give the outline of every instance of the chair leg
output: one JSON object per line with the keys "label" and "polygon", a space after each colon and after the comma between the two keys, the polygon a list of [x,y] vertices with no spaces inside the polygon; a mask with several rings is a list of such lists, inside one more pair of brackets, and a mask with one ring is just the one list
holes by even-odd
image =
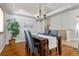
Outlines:
{"label": "chair leg", "polygon": [[29,49],[27,47],[27,55],[29,53]]}
{"label": "chair leg", "polygon": [[30,55],[30,49],[28,49],[29,51],[28,50],[29,53],[29,57]]}
{"label": "chair leg", "polygon": [[27,55],[28,53],[29,49],[28,51],[28,47],[29,46],[25,45],[25,48]]}
{"label": "chair leg", "polygon": [[58,54],[58,50],[56,46],[56,54]]}
{"label": "chair leg", "polygon": [[50,53],[51,55],[51,51],[50,49]]}
{"label": "chair leg", "polygon": [[31,54],[34,56],[34,53]]}
{"label": "chair leg", "polygon": [[45,48],[44,50],[44,57],[45,55]]}

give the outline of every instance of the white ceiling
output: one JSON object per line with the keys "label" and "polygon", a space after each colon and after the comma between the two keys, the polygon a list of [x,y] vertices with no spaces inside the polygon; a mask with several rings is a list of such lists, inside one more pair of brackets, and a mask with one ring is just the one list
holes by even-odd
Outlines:
{"label": "white ceiling", "polygon": [[[19,12],[26,13],[34,15],[38,13],[39,4],[37,3],[7,3],[5,4],[1,4],[3,8],[4,8],[6,12]],[[79,4],[77,4],[73,3],[75,4],[69,3],[46,3],[44,4],[42,4],[42,8],[44,11],[44,5],[46,4],[46,10],[45,8],[46,13],[50,13],[56,10],[60,9],[64,7],[64,8],[67,7],[71,7],[77,5]]]}

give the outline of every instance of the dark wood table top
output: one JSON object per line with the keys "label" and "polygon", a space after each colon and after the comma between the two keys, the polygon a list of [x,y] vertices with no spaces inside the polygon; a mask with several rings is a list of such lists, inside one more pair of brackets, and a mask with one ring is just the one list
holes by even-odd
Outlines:
{"label": "dark wood table top", "polygon": [[[58,53],[60,56],[62,52],[61,49],[61,37],[57,37],[57,41],[59,41],[57,43]],[[46,40],[46,38],[42,37],[38,35],[32,35],[32,37],[37,39],[41,41],[42,40]],[[47,40],[48,40],[49,39],[47,39]]]}
{"label": "dark wood table top", "polygon": [[32,35],[32,37],[37,39],[40,40],[47,40],[45,39],[49,40],[47,38],[41,37],[38,35]]}

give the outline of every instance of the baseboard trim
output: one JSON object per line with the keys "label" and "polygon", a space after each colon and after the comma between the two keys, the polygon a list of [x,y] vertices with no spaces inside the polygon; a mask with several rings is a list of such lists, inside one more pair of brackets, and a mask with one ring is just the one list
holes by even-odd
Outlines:
{"label": "baseboard trim", "polygon": [[[3,44],[3,46],[0,50],[0,54],[2,52],[5,47],[6,44],[9,44],[8,40],[4,46]],[[16,43],[20,42],[24,42],[26,40],[20,40],[16,41]]]}
{"label": "baseboard trim", "polygon": [[[15,42],[17,43],[26,41],[24,40],[19,40],[17,41]],[[9,44],[8,40],[6,43],[7,44]]]}

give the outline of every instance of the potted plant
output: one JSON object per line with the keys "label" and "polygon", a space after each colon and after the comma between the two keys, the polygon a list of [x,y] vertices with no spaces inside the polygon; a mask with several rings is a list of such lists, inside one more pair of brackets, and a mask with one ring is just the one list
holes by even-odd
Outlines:
{"label": "potted plant", "polygon": [[16,38],[19,34],[20,30],[19,29],[19,25],[15,18],[13,19],[8,19],[7,23],[8,21],[8,27],[7,27],[9,31],[11,34],[11,39],[9,40],[9,44],[12,45],[16,44],[15,43],[15,36]]}

